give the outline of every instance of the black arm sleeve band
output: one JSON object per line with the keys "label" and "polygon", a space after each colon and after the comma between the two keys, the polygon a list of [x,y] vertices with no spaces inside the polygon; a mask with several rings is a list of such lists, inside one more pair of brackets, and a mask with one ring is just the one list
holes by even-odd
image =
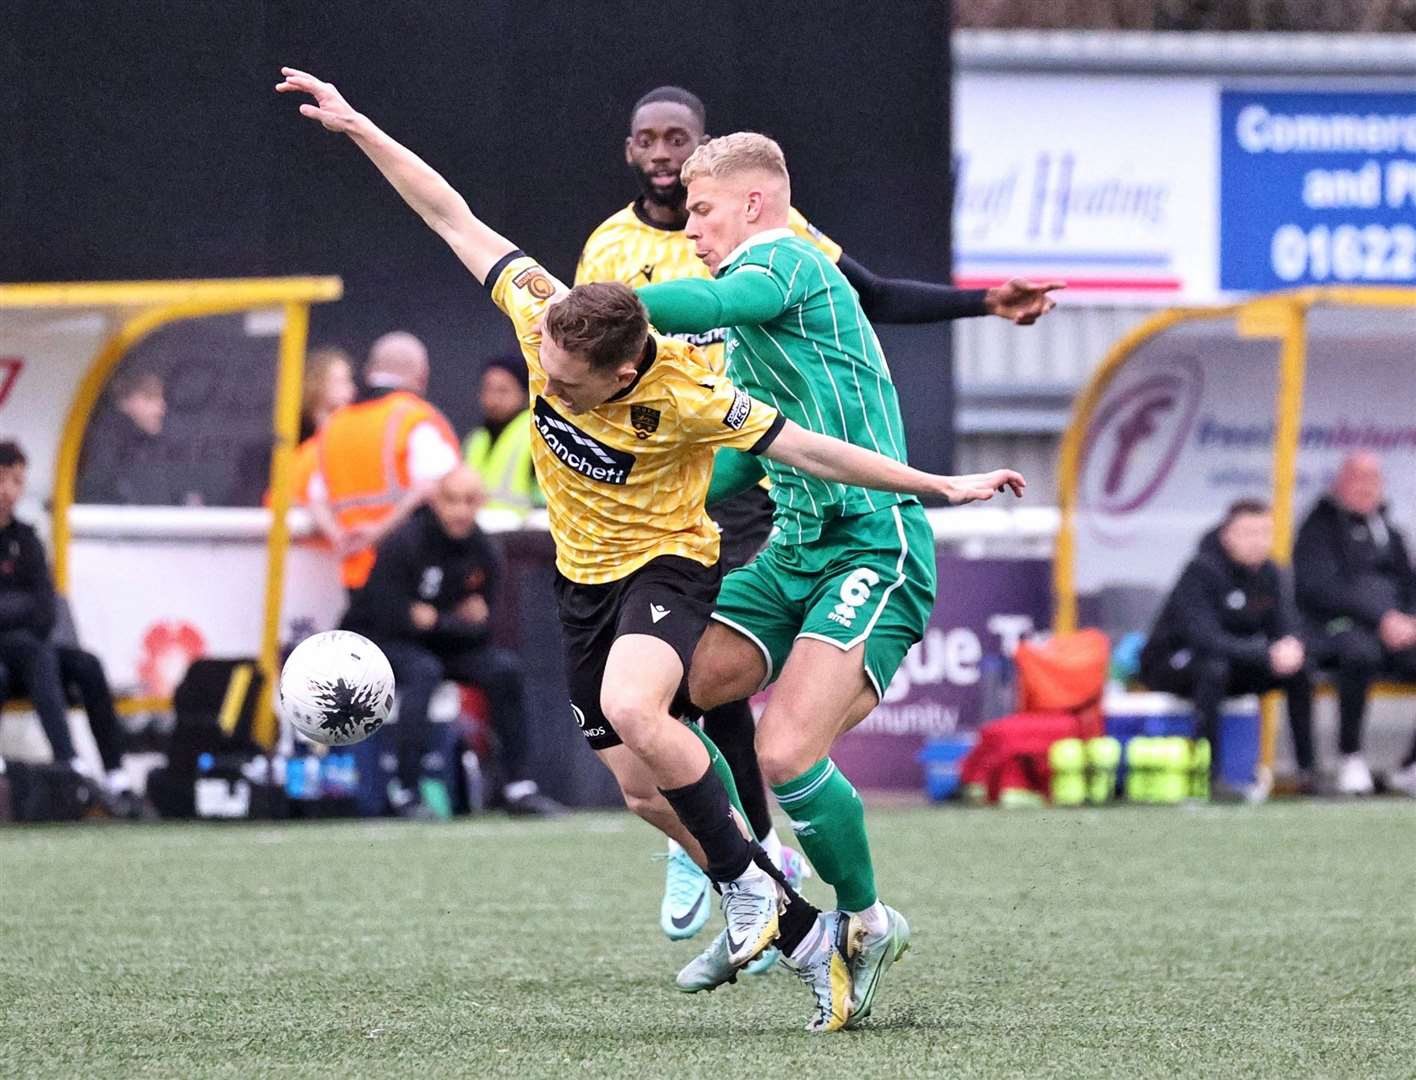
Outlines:
{"label": "black arm sleeve band", "polygon": [[843,253],[838,263],[839,268],[860,296],[862,307],[867,317],[877,323],[925,323],[987,315],[986,290],[961,288],[909,279],[893,279],[879,276]]}
{"label": "black arm sleeve band", "polygon": [[785,426],[786,418],[783,414],[779,413],[771,425],[750,448],[747,452],[754,455],[760,455],[770,448]]}
{"label": "black arm sleeve band", "polygon": [[483,283],[484,286],[489,292],[494,289],[497,282],[507,265],[516,259],[525,257],[525,252],[520,249],[514,249],[498,260],[492,267]]}

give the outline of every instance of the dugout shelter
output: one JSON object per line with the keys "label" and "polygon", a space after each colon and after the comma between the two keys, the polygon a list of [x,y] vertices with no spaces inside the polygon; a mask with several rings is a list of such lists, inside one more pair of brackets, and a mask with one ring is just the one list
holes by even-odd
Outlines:
{"label": "dugout shelter", "polygon": [[[241,596],[227,641],[221,628],[205,630],[215,651],[257,651],[267,687],[256,718],[256,737],[269,744],[276,732],[269,691],[278,673],[281,615],[286,579],[292,450],[296,441],[310,304],[340,299],[343,285],[334,276],[214,280],[0,285],[0,421],[6,434],[19,440],[29,460],[29,505],[23,514],[40,524],[35,502],[49,505],[53,570],[57,590],[68,597],[87,642],[104,657],[117,688],[136,692],[126,705],[139,709],[167,706],[161,696],[142,696],[141,686],[163,685],[162,679],[130,676],[180,656],[184,634],[201,636],[191,623],[161,620],[164,610],[182,611],[230,593]],[[76,482],[84,436],[107,385],[123,361],[163,337],[171,350],[185,347],[189,350],[172,363],[222,364],[223,348],[275,371],[268,406],[272,437],[270,509],[188,511],[166,508],[74,507]],[[86,518],[91,534],[112,540],[199,533],[211,544],[178,551],[161,543],[95,548],[88,561],[104,573],[104,588],[88,587],[74,549],[76,516]],[[236,536],[260,545],[264,557],[245,573],[219,572],[210,559],[211,545]]]}
{"label": "dugout shelter", "polygon": [[[1228,306],[1169,309],[1150,318],[1113,347],[1079,396],[1061,445],[1059,472],[1060,523],[1054,565],[1055,623],[1063,631],[1094,622],[1115,635],[1128,630],[1147,630],[1153,615],[1203,534],[1217,522],[1227,504],[1241,497],[1267,497],[1275,508],[1275,560],[1288,564],[1295,529],[1314,500],[1327,489],[1344,455],[1357,450],[1373,451],[1384,461],[1389,504],[1410,535],[1416,519],[1416,289],[1323,288],[1266,295]],[[1276,700],[1265,701],[1260,763],[1271,766],[1277,731]]]}

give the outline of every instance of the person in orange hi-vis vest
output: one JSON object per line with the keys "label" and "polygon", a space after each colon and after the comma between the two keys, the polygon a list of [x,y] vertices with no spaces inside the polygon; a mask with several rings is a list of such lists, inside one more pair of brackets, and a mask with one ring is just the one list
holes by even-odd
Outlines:
{"label": "person in orange hi-vis vest", "polygon": [[378,543],[426,501],[438,481],[459,463],[459,449],[454,431],[438,409],[423,399],[430,369],[424,344],[411,333],[395,330],[373,342],[363,373],[363,387],[356,401],[331,413],[316,438],[317,465],[305,494],[314,521],[342,559],[342,580],[350,591],[363,587],[373,566]]}

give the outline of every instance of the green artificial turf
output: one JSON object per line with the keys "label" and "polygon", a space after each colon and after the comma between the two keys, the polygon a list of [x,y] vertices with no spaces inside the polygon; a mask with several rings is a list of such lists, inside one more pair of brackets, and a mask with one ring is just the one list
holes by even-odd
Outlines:
{"label": "green artificial turf", "polygon": [[[0,1076],[618,1076],[808,1076],[1410,1077],[1416,1075],[1416,802],[1389,801],[1063,812],[876,809],[870,816],[883,895],[912,919],[915,948],[884,982],[872,1018],[860,1031],[813,1037],[800,1030],[809,1009],[805,989],[780,971],[702,996],[677,994],[671,977],[702,943],[669,943],[656,928],[662,870],[649,829],[621,814],[587,814],[556,822],[509,822],[492,816],[443,825],[389,822],[288,825],[5,828],[0,837]],[[830,896],[816,881],[807,890],[819,903]]]}

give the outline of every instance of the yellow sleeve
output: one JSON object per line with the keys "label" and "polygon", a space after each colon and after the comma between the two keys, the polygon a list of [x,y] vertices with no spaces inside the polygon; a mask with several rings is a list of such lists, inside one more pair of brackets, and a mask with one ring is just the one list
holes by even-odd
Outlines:
{"label": "yellow sleeve", "polygon": [[775,437],[783,422],[776,409],[751,397],[725,377],[715,376],[701,381],[686,379],[676,388],[675,397],[680,427],[689,441],[759,453]]}
{"label": "yellow sleeve", "polygon": [[614,261],[617,257],[618,246],[611,241],[607,242],[604,228],[597,228],[587,239],[577,264],[574,282],[577,285],[593,282],[611,282],[619,280]]}
{"label": "yellow sleeve", "polygon": [[523,356],[532,370],[539,371],[540,319],[549,301],[567,289],[533,259],[521,252],[515,252],[494,269],[488,280],[492,301],[511,319]]}
{"label": "yellow sleeve", "polygon": [[790,207],[788,225],[794,234],[819,248],[833,262],[839,262],[844,249],[810,223],[795,207]]}

